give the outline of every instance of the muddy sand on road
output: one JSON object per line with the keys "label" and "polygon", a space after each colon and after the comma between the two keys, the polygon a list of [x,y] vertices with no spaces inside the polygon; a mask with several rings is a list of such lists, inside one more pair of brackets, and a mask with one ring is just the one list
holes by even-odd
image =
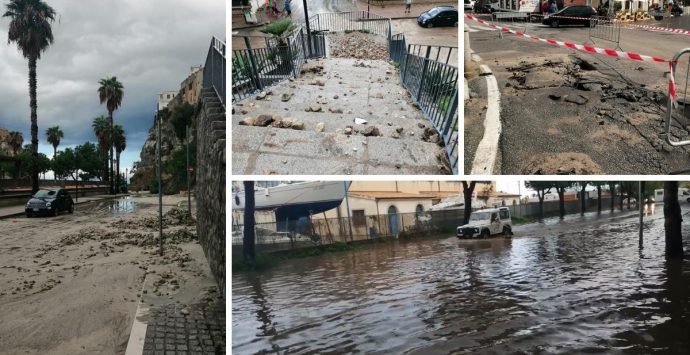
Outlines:
{"label": "muddy sand on road", "polygon": [[[501,110],[502,132],[499,144],[500,170],[502,174],[665,174],[689,166],[688,148],[671,146],[658,137],[664,127],[668,90],[667,65],[622,60],[545,46],[539,43],[516,39],[475,38],[475,49],[480,48],[482,63],[490,66],[498,82],[501,93]],[[483,100],[475,93],[466,103],[466,125],[482,125],[486,104],[473,104]],[[465,170],[469,172],[475,147],[467,147],[481,139],[482,130],[467,128],[465,146],[470,156],[465,159]],[[674,139],[687,139],[688,132],[679,121],[674,121]],[[470,86],[475,91],[480,89],[478,82],[486,79],[479,77],[470,80]]]}
{"label": "muddy sand on road", "polygon": [[[0,307],[3,311],[0,317],[0,354],[120,354],[124,353],[136,309],[143,296],[146,304],[160,304],[174,302],[197,302],[203,290],[209,290],[213,286],[207,264],[196,238],[195,221],[184,211],[174,206],[187,198],[165,196],[164,204],[164,257],[158,256],[157,207],[155,197],[134,197],[121,200],[90,203],[78,206],[73,215],[64,214],[54,218],[14,218],[0,221],[0,285]],[[188,289],[197,290],[191,295],[179,291]],[[145,279],[146,287],[141,291]]]}

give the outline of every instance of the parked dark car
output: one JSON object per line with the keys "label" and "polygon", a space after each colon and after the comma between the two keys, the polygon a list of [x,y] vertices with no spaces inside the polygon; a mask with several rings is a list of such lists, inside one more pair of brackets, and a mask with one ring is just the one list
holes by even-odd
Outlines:
{"label": "parked dark car", "polygon": [[73,213],[74,209],[74,203],[67,190],[59,188],[54,189],[42,189],[37,192],[32,197],[27,203],[25,208],[26,216],[30,218],[35,215],[48,215],[57,216],[62,211],[66,211],[69,213]]}
{"label": "parked dark car", "polygon": [[597,14],[597,12],[592,6],[578,5],[566,7],[556,13],[544,16],[542,24],[557,28],[563,25],[583,25],[587,27],[591,26],[589,18]]}
{"label": "parked dark car", "polygon": [[674,3],[672,7],[672,9],[671,13],[675,16],[682,16],[683,12],[683,8],[676,3]]}
{"label": "parked dark car", "polygon": [[451,26],[458,26],[458,10],[451,6],[440,6],[431,9],[428,11],[421,14],[417,19],[420,26],[430,28],[434,27]]}

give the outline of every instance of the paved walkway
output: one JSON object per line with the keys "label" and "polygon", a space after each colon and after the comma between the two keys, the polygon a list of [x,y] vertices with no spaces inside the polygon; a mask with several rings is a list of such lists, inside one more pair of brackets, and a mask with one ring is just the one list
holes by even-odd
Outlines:
{"label": "paved walkway", "polygon": [[147,327],[143,355],[174,354],[204,355],[221,354],[226,354],[226,336],[225,305],[224,301],[219,300],[212,304],[201,304],[189,306],[170,304],[155,308],[152,312],[151,320]]}
{"label": "paved walkway", "polygon": [[[21,215],[25,213],[25,204],[24,203],[12,206],[0,207],[0,219],[12,217]],[[110,199],[122,197],[128,195],[96,195],[94,196],[84,197],[80,197],[78,201],[79,202],[75,201],[75,205],[77,205],[89,202],[106,199]]]}

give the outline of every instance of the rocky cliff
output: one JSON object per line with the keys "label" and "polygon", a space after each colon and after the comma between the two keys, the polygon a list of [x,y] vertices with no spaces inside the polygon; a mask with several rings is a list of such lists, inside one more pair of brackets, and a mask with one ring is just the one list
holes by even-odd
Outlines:
{"label": "rocky cliff", "polygon": [[[136,168],[135,174],[132,176],[130,185],[132,190],[148,190],[152,182],[157,181],[156,172],[156,162],[157,126],[154,120],[152,126],[149,130],[149,134],[142,148],[140,155],[140,160]],[[161,158],[162,166],[171,159],[174,152],[179,149],[183,149],[183,143],[176,137],[174,129],[170,119],[169,110],[161,110]],[[170,188],[171,175],[163,171],[162,176],[164,191],[167,194],[178,193]],[[173,108],[172,101],[169,107]]]}
{"label": "rocky cliff", "polygon": [[9,131],[3,128],[0,128],[0,155],[9,155],[11,154],[11,150],[9,146]]}

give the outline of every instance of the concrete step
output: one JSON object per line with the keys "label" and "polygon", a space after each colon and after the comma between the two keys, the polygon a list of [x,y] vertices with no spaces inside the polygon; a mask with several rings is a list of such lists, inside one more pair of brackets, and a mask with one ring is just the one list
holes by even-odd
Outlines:
{"label": "concrete step", "polygon": [[[265,92],[235,104],[232,120],[233,144],[233,174],[443,174],[437,156],[443,149],[434,143],[423,141],[425,127],[432,127],[412,101],[407,92],[400,84],[399,71],[390,63],[383,61],[344,59],[313,60],[306,64],[300,77],[264,89]],[[240,125],[242,119],[259,117],[261,114],[301,120],[304,124],[304,130],[295,130],[288,128],[260,127]],[[343,133],[347,125],[360,131],[370,126],[376,126],[382,136],[366,137],[359,134],[347,135]],[[355,117],[368,121],[366,125],[354,124]],[[399,128],[403,128],[398,138],[393,138]],[[324,127],[323,131],[317,131],[317,127],[322,122]],[[286,101],[281,100],[284,93],[290,98]],[[319,108],[320,112],[312,112],[311,107]]]}
{"label": "concrete step", "polygon": [[[268,114],[277,119],[275,115],[285,118],[298,119],[304,122],[304,131],[316,131],[318,124],[323,124],[323,133],[335,133],[344,134],[345,126],[350,126],[354,129],[361,131],[370,126],[375,126],[384,137],[392,137],[393,133],[397,133],[399,139],[412,141],[421,140],[424,135],[424,128],[433,126],[424,119],[415,119],[403,117],[396,117],[384,116],[386,117],[372,116],[366,117],[367,124],[354,124],[354,117],[362,117],[345,113],[341,114],[317,112],[306,112],[292,113],[286,112],[290,115],[279,113],[274,113],[268,110],[259,110],[253,111],[251,117],[258,117],[259,115]],[[232,119],[233,121],[233,126],[238,126],[240,121],[251,116],[235,114]],[[398,128],[402,128],[402,132],[397,132]]]}
{"label": "concrete step", "polygon": [[443,151],[438,145],[419,141],[412,142],[386,137],[366,137],[359,135],[348,136],[343,134],[323,133],[269,127],[233,126],[233,174],[259,174],[263,175],[284,174],[320,174],[441,174],[440,160],[436,156]]}

